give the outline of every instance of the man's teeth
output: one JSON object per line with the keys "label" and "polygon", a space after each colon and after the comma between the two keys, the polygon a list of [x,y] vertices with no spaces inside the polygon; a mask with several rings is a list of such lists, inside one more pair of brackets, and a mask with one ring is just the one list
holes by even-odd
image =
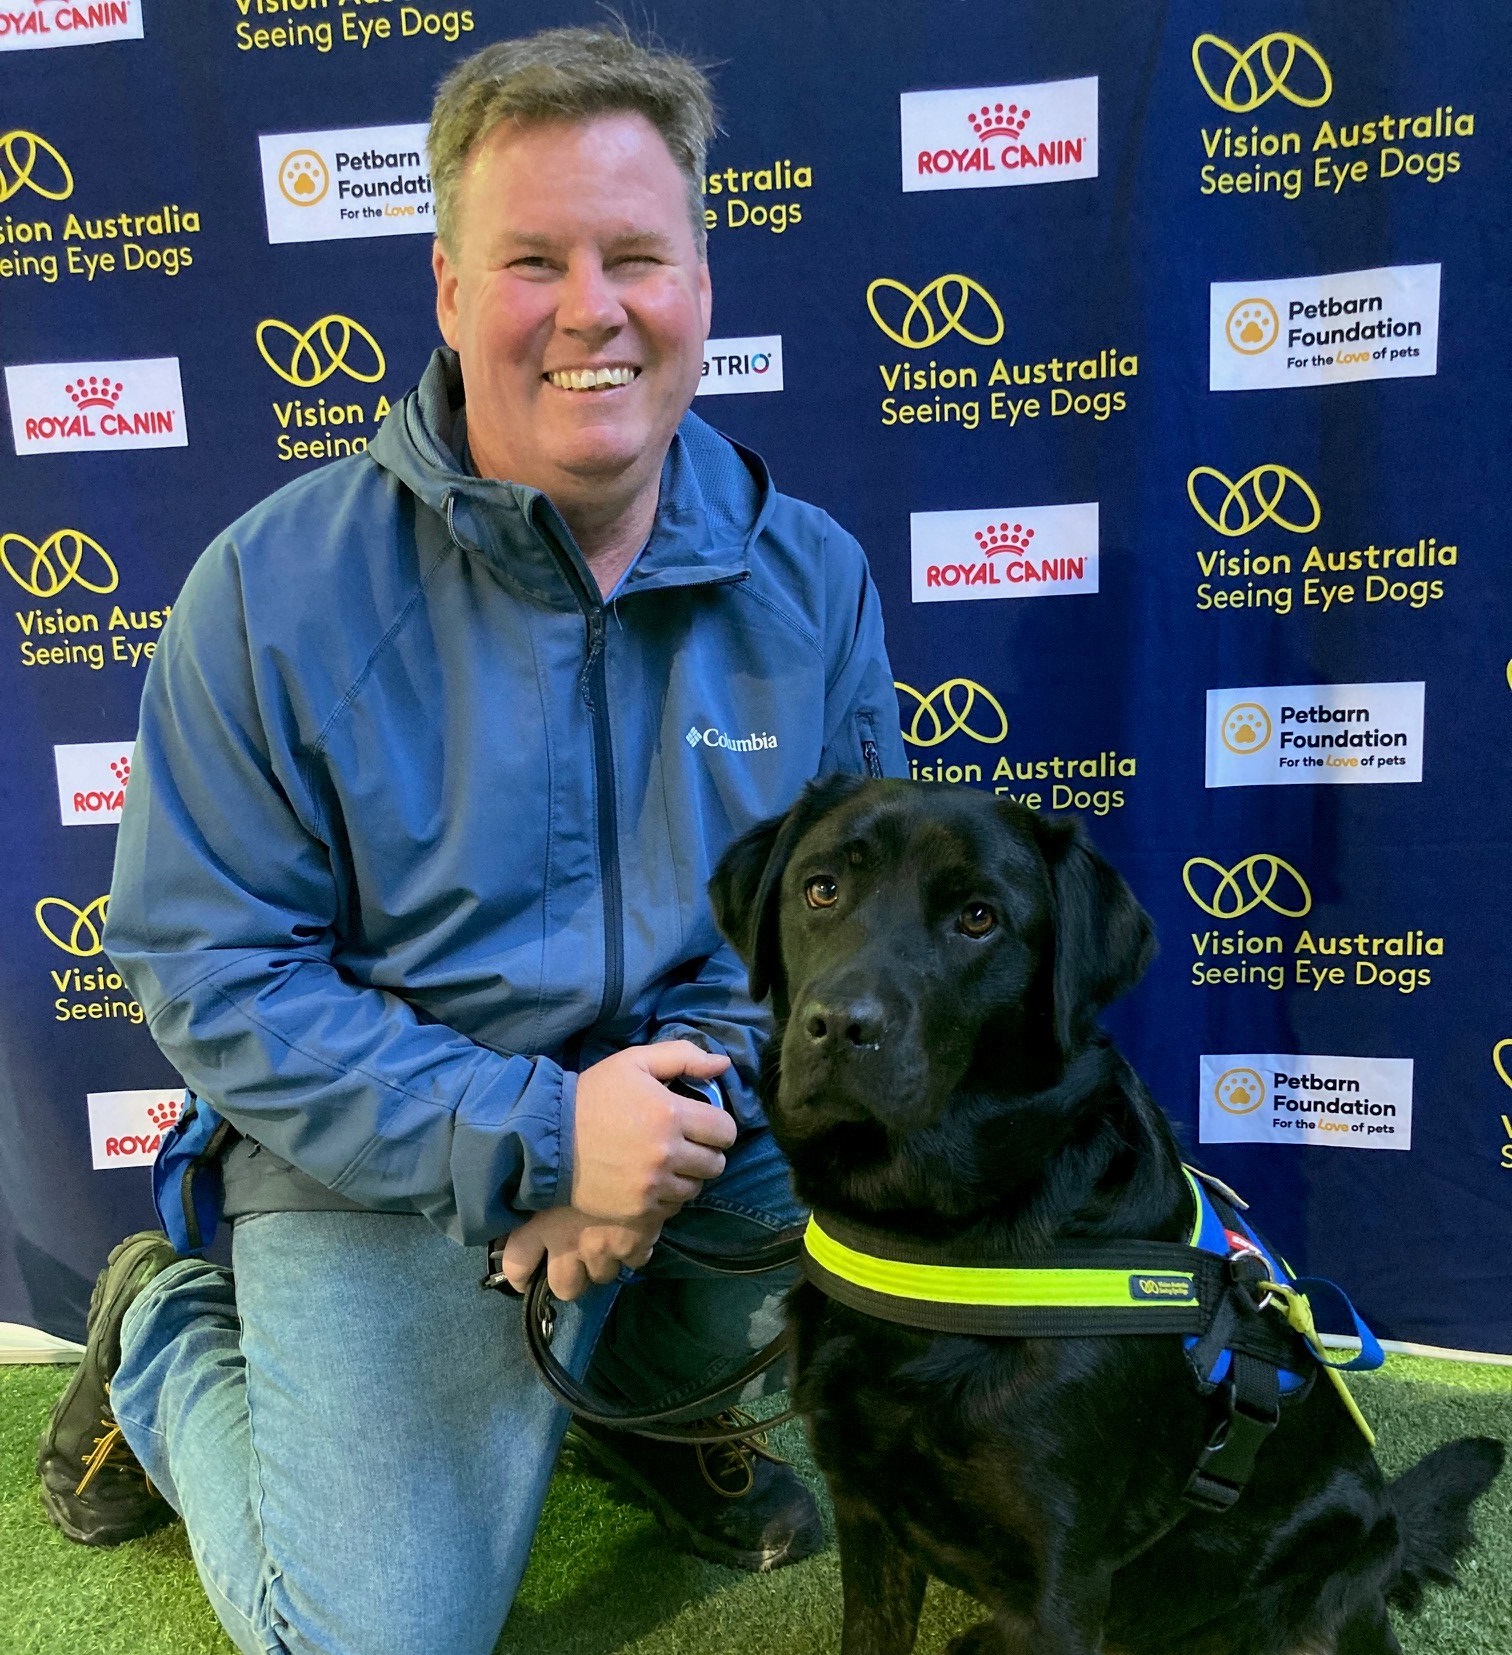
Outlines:
{"label": "man's teeth", "polygon": [[546,376],[551,383],[558,388],[576,391],[597,389],[601,387],[627,385],[637,377],[638,370],[631,367],[606,368],[549,372]]}

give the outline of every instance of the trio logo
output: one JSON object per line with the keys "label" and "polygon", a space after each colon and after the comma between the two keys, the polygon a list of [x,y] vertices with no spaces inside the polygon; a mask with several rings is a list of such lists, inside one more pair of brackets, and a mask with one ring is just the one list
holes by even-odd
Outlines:
{"label": "trio logo", "polygon": [[[991,346],[1003,339],[1005,328],[1004,316],[993,296],[978,282],[963,274],[951,273],[938,276],[917,293],[901,282],[891,278],[877,278],[867,286],[866,304],[874,322],[889,339],[909,349],[931,348],[953,332],[978,346]],[[878,307],[878,294],[884,292],[895,292],[908,302],[897,327],[885,319]],[[986,328],[990,321],[991,331],[972,331]],[[973,309],[973,299],[981,302]],[[938,301],[938,316],[933,305]]]}
{"label": "trio logo", "polygon": [[39,900],[34,909],[34,916],[39,927],[48,940],[65,953],[78,958],[89,958],[103,952],[102,936],[110,897],[107,893],[98,897],[81,909],[65,899],[46,897]]}
{"label": "trio logo", "polygon": [[[1287,31],[1275,31],[1264,36],[1242,51],[1214,34],[1204,33],[1194,39],[1191,56],[1196,77],[1211,100],[1226,112],[1243,115],[1252,112],[1278,93],[1297,107],[1311,109],[1326,103],[1333,93],[1331,69],[1318,51],[1304,39]],[[1220,77],[1228,69],[1220,91],[1207,71],[1210,63]],[[1263,89],[1256,73],[1257,63],[1266,80]]]}
{"label": "trio logo", "polygon": [[[1275,464],[1257,465],[1235,482],[1213,467],[1199,465],[1188,474],[1187,495],[1198,516],[1218,534],[1231,538],[1246,535],[1267,522],[1274,522],[1278,528],[1296,534],[1310,534],[1321,522],[1321,505],[1314,491],[1302,477],[1290,468]],[[1201,496],[1213,492],[1206,484],[1199,490],[1199,479],[1214,479],[1224,492],[1213,510]]]}
{"label": "trio logo", "polygon": [[119,571],[110,556],[97,541],[77,529],[59,528],[38,544],[15,530],[0,534],[0,565],[22,589],[37,599],[53,599],[72,583],[100,596],[115,591],[119,583]]}
{"label": "trio logo", "polygon": [[1230,1114],[1241,1115],[1249,1114],[1259,1107],[1265,1096],[1265,1082],[1255,1070],[1247,1067],[1226,1069],[1215,1081],[1212,1090],[1214,1101]]}
{"label": "trio logo", "polygon": [[330,186],[330,170],[320,152],[307,148],[298,148],[285,155],[278,165],[276,174],[279,189],[285,200],[297,207],[305,208],[317,205],[325,198]]}
{"label": "trio logo", "polygon": [[[959,732],[984,745],[995,745],[1007,738],[1009,722],[1005,711],[992,692],[973,680],[957,677],[943,682],[925,695],[906,683],[895,681],[895,688],[901,696],[912,698],[914,709],[911,720],[902,731],[903,739],[915,747],[934,748]],[[972,719],[980,699],[984,709],[979,715],[981,727]]]}
{"label": "trio logo", "polygon": [[775,335],[705,340],[702,373],[696,396],[782,391],[784,387],[784,373],[782,337]]}
{"label": "trio logo", "polygon": [[321,385],[338,370],[359,383],[374,384],[386,374],[386,358],[376,339],[365,327],[345,315],[331,313],[314,322],[302,332],[277,318],[266,318],[258,324],[255,334],[256,346],[264,362],[284,381],[301,389]]}
{"label": "trio logo", "polygon": [[74,187],[73,175],[62,153],[46,139],[35,133],[21,129],[13,129],[0,135],[0,205],[25,188],[49,201],[62,201],[72,194]]}
{"label": "trio logo", "polygon": [[1312,893],[1304,877],[1290,863],[1272,853],[1254,853],[1229,868],[1210,858],[1199,856],[1188,859],[1182,870],[1183,885],[1192,901],[1207,915],[1224,920],[1239,919],[1261,906],[1285,918],[1301,918],[1312,909]]}
{"label": "trio logo", "polygon": [[1220,726],[1223,743],[1232,752],[1243,756],[1261,751],[1268,743],[1273,733],[1272,721],[1266,709],[1256,702],[1244,702],[1236,705],[1223,715]]}

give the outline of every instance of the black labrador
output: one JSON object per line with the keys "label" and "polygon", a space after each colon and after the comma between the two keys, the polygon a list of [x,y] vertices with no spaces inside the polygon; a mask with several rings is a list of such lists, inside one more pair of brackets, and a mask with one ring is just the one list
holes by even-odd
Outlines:
{"label": "black labrador", "polygon": [[[797,1339],[797,1398],[834,1500],[844,1581],[844,1655],[908,1655],[930,1573],[976,1596],[992,1615],[950,1645],[963,1655],[1401,1655],[1386,1606],[1415,1607],[1429,1581],[1452,1582],[1456,1556],[1470,1542],[1469,1507],[1499,1472],[1504,1450],[1491,1439],[1464,1439],[1437,1450],[1389,1485],[1331,1385],[1317,1382],[1286,1405],[1240,1499],[1223,1514],[1196,1509],[1182,1497],[1212,1420],[1177,1336],[992,1338],[922,1332],[849,1309],[803,1282],[789,1301]],[[1076,826],[976,792],[832,777],[812,785],[788,813],[752,829],[726,854],[709,888],[720,926],[749,966],[753,996],[771,996],[776,1025],[764,1076],[767,1110],[802,1197],[815,1208],[906,1238],[959,1240],[975,1258],[1030,1260],[1064,1239],[1186,1241],[1193,1201],[1170,1125],[1096,1023],[1099,1010],[1138,981],[1154,952],[1153,927],[1127,886]]]}

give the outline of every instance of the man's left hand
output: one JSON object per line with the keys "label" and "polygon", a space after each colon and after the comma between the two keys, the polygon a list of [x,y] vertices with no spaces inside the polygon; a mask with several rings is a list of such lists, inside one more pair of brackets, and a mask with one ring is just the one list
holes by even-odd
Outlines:
{"label": "man's left hand", "polygon": [[608,1222],[588,1216],[571,1207],[557,1207],[538,1212],[508,1235],[502,1257],[503,1272],[517,1291],[525,1291],[543,1255],[547,1257],[547,1279],[553,1295],[562,1302],[577,1298],[592,1283],[612,1283],[623,1264],[636,1269],[648,1261],[663,1224],[660,1216],[631,1223]]}

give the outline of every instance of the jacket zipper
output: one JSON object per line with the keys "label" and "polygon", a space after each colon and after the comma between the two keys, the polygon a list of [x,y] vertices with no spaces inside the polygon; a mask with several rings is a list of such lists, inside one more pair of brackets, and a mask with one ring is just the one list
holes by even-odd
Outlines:
{"label": "jacket zipper", "polygon": [[595,784],[599,801],[597,835],[603,890],[604,932],[604,985],[596,1023],[604,1020],[619,1006],[624,979],[623,900],[619,859],[612,739],[608,708],[604,608],[585,593],[582,597],[587,628],[586,658],[582,676],[582,693],[593,722]]}

